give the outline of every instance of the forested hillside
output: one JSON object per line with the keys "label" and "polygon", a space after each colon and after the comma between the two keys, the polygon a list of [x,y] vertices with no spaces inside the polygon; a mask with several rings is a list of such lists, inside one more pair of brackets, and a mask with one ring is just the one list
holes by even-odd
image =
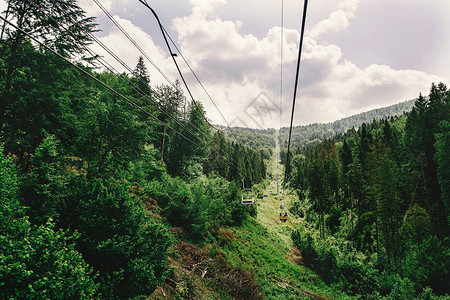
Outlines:
{"label": "forested hillside", "polygon": [[245,145],[255,150],[259,151],[261,156],[265,159],[269,160],[273,154],[273,150],[275,147],[275,141],[274,139],[275,129],[258,129],[238,127],[233,127],[229,128],[222,126],[216,126],[222,129],[226,135],[230,140],[237,141],[241,144]]}
{"label": "forested hillside", "polygon": [[[299,126],[293,127],[292,134],[292,142],[293,147],[302,147],[317,143],[325,139],[330,138],[337,134],[343,133],[352,128],[358,128],[364,123],[368,124],[375,120],[385,119],[392,116],[400,116],[412,110],[414,104],[414,100],[410,100],[386,107],[376,109],[345,118],[329,123],[317,123],[304,126]],[[289,132],[289,128],[285,127],[281,129],[280,140],[281,145],[285,147],[287,142]]]}
{"label": "forested hillside", "polygon": [[[331,124],[317,124],[296,129],[288,182],[282,187],[280,159],[285,162],[286,152],[279,154],[284,131],[212,127],[200,102],[185,98],[180,82],[157,85],[151,82],[144,57],[136,57],[136,66],[123,65],[127,72],[120,73],[87,47],[95,41],[96,21],[85,14],[75,0],[54,0],[34,1],[10,0],[2,17],[0,36],[0,299],[350,299],[448,299],[449,288],[450,92],[444,84],[433,85],[429,97],[418,97],[410,113],[409,103],[341,120]],[[244,193],[252,201],[254,205],[243,205]]]}
{"label": "forested hillside", "polygon": [[[238,143],[228,141],[222,132],[212,133],[200,104],[189,103],[186,111],[182,109],[185,99],[179,85],[152,86],[143,59],[136,57],[137,66],[131,74],[116,74],[91,67],[98,57],[90,57],[85,47],[91,42],[95,19],[88,18],[73,0],[57,1],[8,1],[8,17],[17,21],[17,27],[7,24],[2,28],[0,50],[0,299],[80,299],[101,298],[105,299],[146,298],[173,273],[169,263],[169,254],[180,241],[199,242],[216,233],[221,227],[238,225],[257,212],[255,208],[240,205],[239,194],[244,176],[249,187],[265,179],[266,168],[260,153]],[[68,62],[85,57],[74,65]],[[37,40],[28,38],[30,32]],[[52,10],[52,14],[41,13]]]}
{"label": "forested hillside", "polygon": [[306,263],[319,273],[325,281],[344,287],[349,294],[377,299],[383,297],[391,299],[412,299],[421,294],[420,298],[432,292],[440,295],[449,294],[450,254],[449,250],[450,126],[450,92],[444,84],[432,85],[429,97],[420,97],[415,100],[413,110],[406,115],[363,124],[358,130],[354,129],[325,140],[316,145],[298,149],[293,155],[289,185],[296,190],[299,198],[290,211],[305,219],[308,225],[300,228],[292,234],[293,243],[303,252]]}

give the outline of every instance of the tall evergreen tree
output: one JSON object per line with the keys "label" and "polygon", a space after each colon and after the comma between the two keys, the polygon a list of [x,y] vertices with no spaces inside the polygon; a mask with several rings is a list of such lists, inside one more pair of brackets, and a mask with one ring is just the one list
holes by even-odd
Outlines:
{"label": "tall evergreen tree", "polygon": [[140,92],[144,93],[145,95],[149,95],[150,93],[150,77],[143,58],[142,56],[139,56],[137,65],[136,66],[132,73],[133,78],[137,81],[137,86]]}
{"label": "tall evergreen tree", "polygon": [[440,124],[442,132],[436,134],[436,141],[435,145],[436,151],[435,157],[437,164],[438,179],[442,193],[442,201],[444,205],[446,213],[447,219],[447,224],[450,225],[450,160],[450,123],[447,121],[442,121]]}
{"label": "tall evergreen tree", "polygon": [[0,131],[4,124],[4,116],[9,104],[11,100],[10,94],[12,89],[13,79],[16,75],[16,70],[23,64],[21,55],[22,47],[28,43],[21,30],[31,33],[47,46],[53,49],[62,55],[67,56],[83,52],[83,48],[91,42],[91,38],[89,34],[95,30],[94,18],[86,17],[84,12],[77,4],[77,0],[46,0],[42,1],[8,0],[7,14],[15,20],[19,31],[9,26],[6,26],[4,38],[7,46],[5,54],[7,56],[5,70],[2,74],[5,85],[1,92],[0,99]]}

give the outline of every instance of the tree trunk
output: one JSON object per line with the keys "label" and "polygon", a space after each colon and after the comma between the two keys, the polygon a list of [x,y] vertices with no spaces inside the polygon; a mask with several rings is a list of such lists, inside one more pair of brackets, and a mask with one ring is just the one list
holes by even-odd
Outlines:
{"label": "tree trunk", "polygon": [[380,253],[379,248],[379,233],[378,224],[378,220],[377,218],[375,223],[376,235],[376,247],[377,255],[379,258]]}
{"label": "tree trunk", "polygon": [[166,130],[166,126],[164,126],[164,130],[162,143],[161,152],[161,163],[164,163],[164,154],[165,144]]}

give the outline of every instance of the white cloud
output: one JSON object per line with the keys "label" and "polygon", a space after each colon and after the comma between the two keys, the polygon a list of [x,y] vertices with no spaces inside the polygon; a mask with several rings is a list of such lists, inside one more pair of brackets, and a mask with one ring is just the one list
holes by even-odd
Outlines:
{"label": "white cloud", "polygon": [[[117,16],[114,16],[115,20],[122,26],[139,45],[152,60],[169,78],[172,82],[176,79],[175,71],[172,60],[160,47],[156,46],[151,36],[150,36],[141,29],[128,20],[123,19]],[[115,27],[111,27],[111,29],[103,36],[98,39],[119,57],[132,69],[136,66],[138,58],[141,54],[137,48]],[[117,62],[104,50],[98,44],[93,44],[91,47],[95,52],[103,56],[115,68],[121,72],[128,72],[121,64]],[[152,85],[168,83],[154,66],[150,62],[146,61],[147,68],[149,72]]]}
{"label": "white cloud", "polygon": [[[79,1],[78,5],[85,11],[87,16],[96,17],[103,14],[103,11],[91,0],[79,0]],[[101,0],[101,5],[108,10],[112,10],[111,9],[113,5],[113,1],[111,0]]]}
{"label": "white cloud", "polygon": [[221,5],[226,4],[227,0],[189,0],[189,2],[192,6],[193,7],[192,11],[193,15],[197,16],[206,17],[210,16],[213,13],[215,13],[216,8],[220,6]]}
{"label": "white cloud", "polygon": [[344,60],[342,50],[335,45],[323,45],[308,37],[305,42],[304,60],[302,61],[301,90],[297,114],[296,115],[297,121],[303,124],[315,122],[328,122],[347,116],[378,107],[389,105],[414,98],[418,96],[419,91],[426,93],[432,82],[444,80],[435,76],[413,70],[395,70],[388,66],[374,64],[364,68],[360,68],[351,62]]}
{"label": "white cloud", "polygon": [[7,5],[6,1],[2,0],[0,0],[0,12],[2,12],[6,10],[7,9]]}
{"label": "white cloud", "polygon": [[[280,105],[280,27],[270,28],[264,37],[259,38],[251,34],[241,34],[243,22],[239,20],[226,20],[221,18],[220,10],[228,2],[224,0],[189,0],[193,10],[190,15],[172,19],[172,28],[178,35],[178,42],[184,55],[199,77],[228,121],[244,124],[254,127],[278,127],[280,123],[277,113],[266,111],[257,122],[251,120],[257,106],[260,112],[265,111],[258,97],[262,95],[276,106]],[[432,81],[442,81],[438,77],[414,70],[396,70],[386,65],[373,64],[363,68],[348,60],[340,47],[325,40],[326,34],[343,30],[349,26],[351,19],[356,17],[359,0],[342,0],[328,18],[312,26],[305,37],[300,77],[300,86],[294,123],[301,124],[333,121],[340,118],[378,107],[392,104],[417,97],[419,90],[426,94]],[[289,123],[299,38],[298,30],[284,28],[283,64],[284,72],[283,91],[283,127]],[[151,37],[130,21],[116,17],[122,26],[137,40],[159,67],[167,73],[173,81],[177,76],[171,58],[167,56],[164,50],[156,45]],[[129,65],[134,67],[140,54],[117,29],[113,28],[100,39]],[[214,123],[225,123],[218,112],[184,65],[179,56],[178,61],[196,99],[202,102],[206,109],[208,118]],[[152,84],[165,83],[156,70],[148,63]]]}
{"label": "white cloud", "polygon": [[[412,70],[395,70],[387,66],[373,64],[366,68],[361,68],[345,59],[340,46],[317,41],[327,32],[342,30],[349,26],[349,20],[354,17],[358,6],[358,0],[342,1],[328,18],[312,28],[305,40],[303,58],[301,68],[299,97],[296,109],[296,123],[326,122],[383,105],[388,105],[416,97],[419,91],[427,91],[432,81],[439,81],[438,77]],[[274,27],[268,31],[266,37],[259,39],[252,35],[240,35],[241,21],[227,21],[219,18],[209,19],[205,18],[212,8],[204,9],[204,1],[192,1],[194,12],[200,10],[207,13],[194,13],[189,16],[173,19],[173,29],[178,33],[182,51],[196,70],[204,84],[209,88],[211,93],[228,120],[248,118],[248,106],[262,91],[279,105],[280,73],[280,28]],[[298,48],[299,31],[285,28],[284,44],[284,67],[285,71],[283,113],[283,125],[288,125]],[[223,123],[209,101],[204,101],[209,117],[215,122]],[[265,123],[277,128],[280,120],[272,118]],[[194,87],[195,95],[204,95],[200,89]]]}
{"label": "white cloud", "polygon": [[354,17],[358,8],[359,0],[344,0],[339,3],[337,10],[333,11],[327,19],[321,21],[313,27],[307,34],[311,38],[317,39],[325,34],[330,33],[336,33],[341,31],[347,28],[350,24],[350,19]]}

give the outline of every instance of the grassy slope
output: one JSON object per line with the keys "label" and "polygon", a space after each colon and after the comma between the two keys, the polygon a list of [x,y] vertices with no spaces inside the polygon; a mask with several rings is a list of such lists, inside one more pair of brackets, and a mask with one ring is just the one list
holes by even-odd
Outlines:
{"label": "grassy slope", "polygon": [[[277,160],[279,149],[278,143],[272,161],[269,162],[268,171],[273,179],[271,182],[266,182],[266,198],[257,199],[258,211],[258,218],[250,218],[239,227],[221,228],[216,238],[210,237],[209,242],[199,246],[180,241],[174,249],[171,259],[171,266],[174,270],[173,274],[163,287],[159,287],[151,299],[250,299],[259,295],[266,299],[342,299],[348,296],[328,286],[312,271],[301,264],[301,254],[292,245],[290,237],[291,231],[301,225],[301,221],[291,217],[286,223],[282,223],[278,220],[277,213],[279,202],[277,192],[277,179],[281,174],[281,168]],[[252,296],[244,296],[246,289],[257,289],[259,284],[260,290]],[[284,196],[288,203],[296,196],[285,190]],[[237,278],[238,291],[230,292],[234,287],[233,276]],[[237,275],[229,276],[229,274],[235,274],[233,270],[245,270]],[[277,141],[278,131],[274,137]]]}
{"label": "grassy slope", "polygon": [[[257,200],[258,210],[258,218],[250,219],[240,227],[230,229],[235,236],[235,240],[223,247],[229,262],[234,266],[247,270],[255,276],[256,280],[262,288],[262,294],[269,299],[329,298],[346,298],[344,294],[335,291],[330,287],[325,285],[314,272],[298,263],[302,259],[292,254],[298,254],[292,246],[290,235],[293,229],[300,225],[300,220],[291,217],[288,222],[282,224],[277,217],[278,198],[276,178],[282,173],[276,158],[279,148],[277,144],[272,161],[269,166],[269,171],[275,179],[267,186],[266,193],[269,197]],[[288,202],[294,196],[286,190],[284,196]]]}

